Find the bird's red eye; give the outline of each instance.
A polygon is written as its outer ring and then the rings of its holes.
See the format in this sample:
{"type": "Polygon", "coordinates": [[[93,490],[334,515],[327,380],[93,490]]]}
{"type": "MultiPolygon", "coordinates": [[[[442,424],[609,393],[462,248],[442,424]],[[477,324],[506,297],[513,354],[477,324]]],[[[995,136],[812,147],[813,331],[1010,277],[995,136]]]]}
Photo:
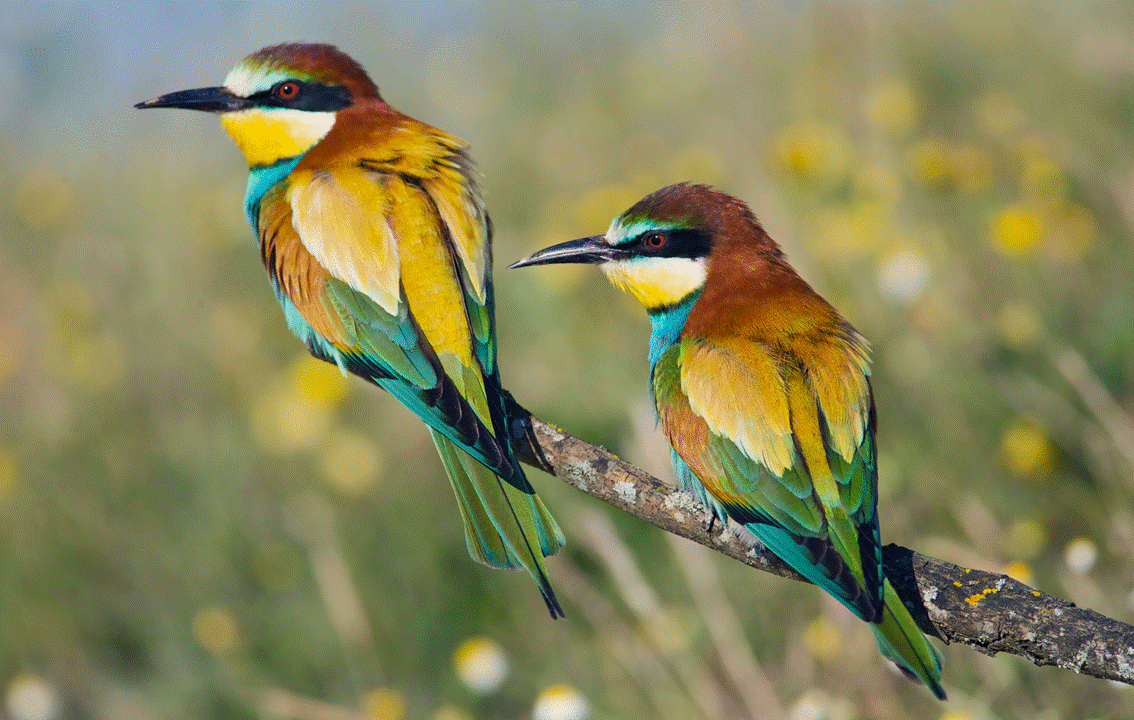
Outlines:
{"type": "Polygon", "coordinates": [[[300,92],[300,87],[298,83],[293,81],[287,81],[277,86],[275,93],[278,98],[285,100],[291,100],[296,98],[300,92]]]}
{"type": "Polygon", "coordinates": [[[645,238],[645,242],[650,248],[657,249],[663,247],[666,241],[666,235],[659,233],[651,233],[645,238]]]}

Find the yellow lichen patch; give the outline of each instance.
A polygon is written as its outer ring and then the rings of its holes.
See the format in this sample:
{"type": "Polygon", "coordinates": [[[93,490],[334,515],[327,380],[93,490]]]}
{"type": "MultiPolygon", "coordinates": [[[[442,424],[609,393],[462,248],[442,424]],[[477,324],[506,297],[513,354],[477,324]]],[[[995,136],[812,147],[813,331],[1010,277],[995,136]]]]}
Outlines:
{"type": "Polygon", "coordinates": [[[986,589],[965,599],[966,602],[975,607],[983,599],[992,594],[999,592],[999,588],[986,588],[986,589]]]}

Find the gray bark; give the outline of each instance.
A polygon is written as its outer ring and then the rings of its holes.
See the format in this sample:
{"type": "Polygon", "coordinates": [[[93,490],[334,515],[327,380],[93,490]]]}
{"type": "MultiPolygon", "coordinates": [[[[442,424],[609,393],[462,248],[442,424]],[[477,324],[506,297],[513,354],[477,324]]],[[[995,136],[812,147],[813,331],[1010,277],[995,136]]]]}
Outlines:
{"type": "MultiPolygon", "coordinates": [[[[892,544],[883,548],[885,573],[924,631],[947,642],[961,642],[991,656],[1002,651],[1021,656],[1038,665],[1054,665],[1087,675],[1134,685],[1134,627],[1034,589],[1005,575],[968,568],[963,568],[892,544]]],[[[592,445],[536,418],[513,402],[509,409],[520,459],[615,507],[675,535],[688,538],[760,570],[791,579],[807,581],[762,546],[751,547],[718,522],[710,528],[705,509],[688,494],[653,477],[598,446],[592,445]]]]}

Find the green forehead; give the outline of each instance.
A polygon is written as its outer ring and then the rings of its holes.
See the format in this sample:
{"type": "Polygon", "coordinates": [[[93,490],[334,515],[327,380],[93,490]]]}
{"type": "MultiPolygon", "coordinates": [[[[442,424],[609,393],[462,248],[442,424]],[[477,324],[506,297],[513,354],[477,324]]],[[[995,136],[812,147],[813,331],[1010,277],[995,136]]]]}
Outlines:
{"type": "Polygon", "coordinates": [[[660,218],[637,212],[632,210],[614,219],[606,234],[607,241],[612,245],[617,245],[629,242],[647,232],[654,231],[685,229],[690,229],[696,226],[695,218],[688,215],[660,218]]]}

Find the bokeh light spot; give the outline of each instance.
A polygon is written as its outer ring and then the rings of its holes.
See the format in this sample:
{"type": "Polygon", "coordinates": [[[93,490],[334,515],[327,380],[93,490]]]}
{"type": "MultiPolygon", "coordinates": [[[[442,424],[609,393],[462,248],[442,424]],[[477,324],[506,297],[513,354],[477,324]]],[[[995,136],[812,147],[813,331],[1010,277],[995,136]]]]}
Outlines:
{"type": "Polygon", "coordinates": [[[1088,538],[1080,537],[1074,539],[1067,544],[1064,551],[1064,560],[1068,568],[1077,574],[1084,574],[1090,571],[1097,562],[1099,551],[1097,544],[1088,538]]]}
{"type": "Polygon", "coordinates": [[[848,158],[847,140],[835,126],[811,122],[785,128],[775,141],[775,157],[781,169],[799,180],[807,182],[829,181],[841,175],[845,170],[848,158]]]}
{"type": "Polygon", "coordinates": [[[1007,344],[1017,348],[1021,348],[1033,344],[1039,335],[1041,330],[1040,320],[1034,307],[1029,304],[1021,302],[1010,302],[1001,307],[997,314],[996,323],[999,334],[1007,344]]]}
{"type": "Polygon", "coordinates": [[[1020,205],[1015,205],[1005,209],[994,219],[992,231],[992,246],[1006,256],[1020,257],[1029,253],[1040,238],[1044,228],[1043,221],[1034,213],[1020,205]]]}
{"type": "Polygon", "coordinates": [[[304,566],[303,557],[295,547],[287,543],[275,542],[264,542],[254,548],[251,558],[251,566],[254,577],[265,587],[272,590],[281,591],[294,587],[302,573],[304,566]]]}
{"type": "Polygon", "coordinates": [[[1030,559],[1036,556],[1044,547],[1047,541],[1047,533],[1042,523],[1032,518],[1023,518],[1017,520],[1010,525],[1005,536],[1006,549],[1013,555],[1026,559],[1030,559]]]}
{"type": "Polygon", "coordinates": [[[1009,577],[1029,586],[1034,585],[1034,575],[1031,565],[1025,562],[1018,561],[1008,563],[1002,567],[1001,572],[1009,577]]]}
{"type": "Polygon", "coordinates": [[[8,685],[5,701],[7,713],[12,720],[53,720],[60,715],[60,700],[56,689],[49,683],[40,677],[29,673],[22,673],[13,677],[8,685]]]}
{"type": "Polygon", "coordinates": [[[532,715],[533,720],[583,720],[590,715],[590,704],[582,694],[570,685],[560,684],[548,687],[539,694],[534,705],[532,715]]]}
{"type": "Polygon", "coordinates": [[[909,151],[907,161],[915,178],[925,185],[931,187],[942,187],[948,182],[950,171],[948,156],[948,149],[944,141],[936,138],[929,138],[919,142],[909,151]]]}
{"type": "Polygon", "coordinates": [[[493,639],[483,636],[476,636],[466,640],[459,645],[453,654],[453,667],[458,677],[469,689],[481,694],[488,694],[499,688],[506,678],[510,669],[507,655],[503,647],[493,639]]]}
{"type": "Polygon", "coordinates": [[[431,720],[473,720],[473,716],[468,712],[460,708],[453,705],[442,705],[433,715],[431,720]]]}
{"type": "Polygon", "coordinates": [[[5,447],[0,447],[0,501],[5,500],[11,496],[15,490],[18,484],[18,466],[14,455],[10,449],[5,447]]]}
{"type": "Polygon", "coordinates": [[[1055,206],[1062,202],[1067,192],[1067,180],[1062,170],[1055,160],[1040,149],[1028,150],[1019,177],[1019,183],[1024,195],[1032,201],[1046,207],[1055,206]]]}
{"type": "Polygon", "coordinates": [[[820,616],[808,623],[804,632],[804,639],[805,645],[810,654],[819,659],[828,660],[837,656],[842,644],[842,637],[837,627],[826,616],[820,616]]]}
{"type": "Polygon", "coordinates": [[[298,358],[291,366],[291,380],[296,393],[314,402],[330,405],[335,405],[345,398],[351,386],[348,379],[337,366],[307,355],[298,358]]]}
{"type": "Polygon", "coordinates": [[[74,210],[75,200],[71,183],[58,172],[43,170],[30,174],[20,183],[15,192],[14,203],[16,216],[29,229],[35,231],[48,231],[57,229],[65,223],[74,210]]]}
{"type": "Polygon", "coordinates": [[[1045,433],[1030,420],[1019,418],[1011,423],[1002,434],[1000,445],[1002,458],[1008,469],[1017,476],[1034,479],[1042,478],[1052,472],[1056,465],[1056,455],[1053,446],[1045,433]]]}
{"type": "Polygon", "coordinates": [[[788,711],[788,720],[852,720],[855,716],[855,710],[850,701],[833,698],[821,690],[809,690],[800,695],[792,704],[788,711]]]}
{"type": "Polygon", "coordinates": [[[367,720],[403,720],[406,716],[406,704],[402,693],[393,688],[377,688],[366,693],[363,699],[364,714],[367,720]]]}
{"type": "Polygon", "coordinates": [[[214,655],[225,655],[235,650],[239,643],[239,631],[236,621],[227,609],[218,605],[203,608],[193,617],[192,628],[194,636],[199,645],[214,655]]]}
{"type": "Polygon", "coordinates": [[[876,126],[893,134],[905,134],[916,126],[921,117],[921,103],[907,81],[902,78],[892,78],[878,85],[867,93],[865,104],[865,112],[868,119],[876,126]]]}
{"type": "Polygon", "coordinates": [[[880,291],[891,300],[901,304],[911,304],[921,297],[928,285],[931,275],[929,264],[923,253],[916,248],[899,248],[882,260],[878,272],[878,283],[880,291]]]}
{"type": "Polygon", "coordinates": [[[264,392],[253,403],[251,417],[253,434],[261,448],[268,452],[281,454],[312,449],[320,444],[331,426],[332,414],[328,404],[315,402],[305,395],[298,395],[290,390],[277,388],[264,392]]]}
{"type": "Polygon", "coordinates": [[[1085,208],[1076,204],[1067,204],[1060,207],[1053,220],[1051,239],[1046,248],[1048,256],[1057,262],[1069,264],[1081,261],[1094,246],[1097,234],[1097,225],[1093,215],[1085,208]]]}
{"type": "Polygon", "coordinates": [[[345,495],[356,497],[361,496],[377,484],[382,464],[382,458],[376,444],[368,437],[358,432],[347,429],[339,429],[331,434],[326,446],[320,454],[320,467],[324,478],[331,487],[345,495]]]}
{"type": "Polygon", "coordinates": [[[671,655],[688,647],[691,639],[689,631],[680,615],[672,609],[663,608],[649,614],[642,619],[641,630],[652,645],[663,655],[671,655]]]}

